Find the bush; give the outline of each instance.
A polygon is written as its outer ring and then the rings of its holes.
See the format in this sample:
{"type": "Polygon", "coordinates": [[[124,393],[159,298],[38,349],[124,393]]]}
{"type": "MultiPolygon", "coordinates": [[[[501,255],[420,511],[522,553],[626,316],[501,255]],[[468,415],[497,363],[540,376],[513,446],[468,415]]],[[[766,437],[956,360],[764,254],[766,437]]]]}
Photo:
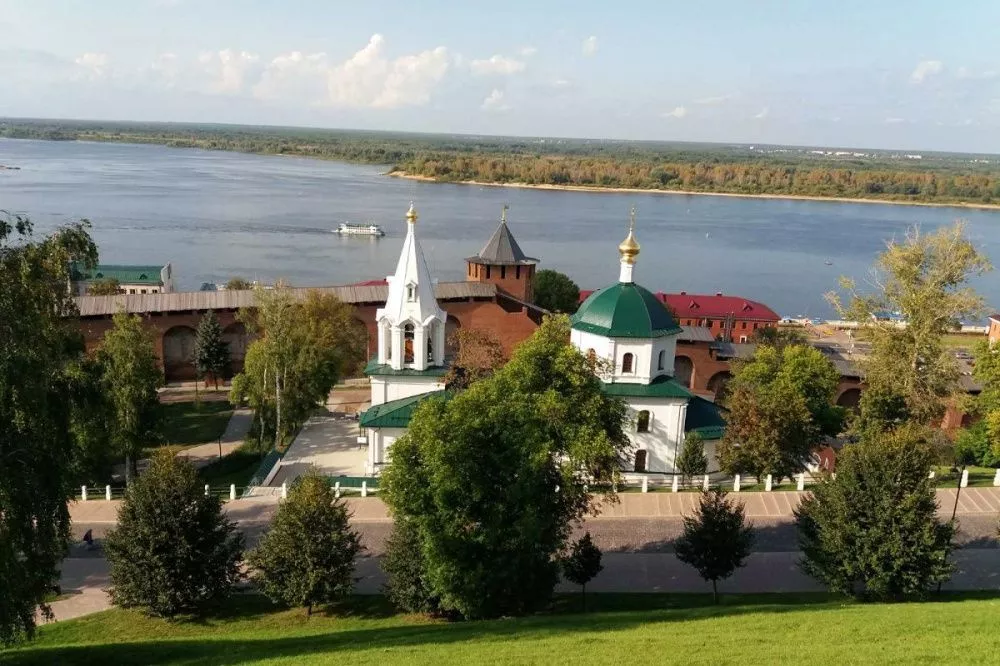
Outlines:
{"type": "Polygon", "coordinates": [[[961,465],[971,465],[989,467],[1000,467],[1000,460],[991,443],[986,421],[980,421],[960,431],[956,438],[954,446],[955,462],[961,465]]]}
{"type": "Polygon", "coordinates": [[[438,597],[434,595],[425,576],[426,560],[418,527],[413,520],[400,519],[396,521],[386,544],[386,552],[380,564],[387,577],[385,588],[386,595],[396,608],[405,612],[437,614],[440,610],[438,597]]]}
{"type": "Polygon", "coordinates": [[[708,470],[708,460],[704,452],[704,439],[696,432],[691,432],[686,434],[682,450],[676,464],[678,470],[686,481],[696,476],[703,476],[708,470]]]}
{"type": "Polygon", "coordinates": [[[806,572],[827,584],[831,590],[864,599],[889,600],[922,596],[932,585],[949,579],[952,567],[948,559],[953,547],[954,524],[938,520],[935,492],[927,473],[935,459],[925,431],[913,426],[903,426],[895,430],[874,435],[844,449],[838,461],[836,478],[830,477],[817,485],[796,511],[800,545],[804,555],[803,567],[806,572]]]}
{"type": "Polygon", "coordinates": [[[118,512],[118,527],[107,534],[105,549],[110,566],[111,587],[109,593],[114,604],[124,608],[142,608],[147,614],[170,617],[185,612],[199,611],[205,604],[226,597],[241,576],[239,566],[243,550],[243,538],[222,512],[220,498],[204,495],[204,488],[193,465],[161,451],[153,459],[148,469],[126,491],[125,499],[118,512]]]}
{"type": "Polygon", "coordinates": [[[271,600],[293,606],[305,607],[310,615],[315,604],[327,604],[349,595],[353,585],[354,559],[362,549],[358,533],[351,529],[346,504],[335,496],[327,480],[314,471],[310,471],[292,486],[287,500],[280,505],[271,527],[257,548],[249,554],[248,562],[257,572],[253,578],[271,600]]]}

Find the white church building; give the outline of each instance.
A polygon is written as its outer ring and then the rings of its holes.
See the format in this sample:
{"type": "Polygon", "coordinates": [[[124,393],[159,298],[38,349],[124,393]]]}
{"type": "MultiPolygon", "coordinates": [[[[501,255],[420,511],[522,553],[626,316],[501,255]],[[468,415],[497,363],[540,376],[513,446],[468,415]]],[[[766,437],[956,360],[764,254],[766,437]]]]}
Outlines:
{"type": "MultiPolygon", "coordinates": [[[[571,343],[582,352],[602,360],[602,390],[626,401],[630,415],[629,435],[634,447],[634,457],[625,472],[674,474],[675,462],[687,433],[697,432],[703,436],[710,472],[719,468],[714,451],[725,425],[718,406],[691,393],[673,379],[676,338],[681,331],[666,306],[649,291],[633,282],[633,273],[640,248],[634,236],[634,212],[628,235],[619,247],[621,268],[619,282],[591,294],[572,318],[571,343]]],[[[435,300],[433,283],[415,232],[417,216],[412,204],[407,214],[407,233],[394,275],[388,277],[389,293],[385,306],[377,311],[378,349],[365,371],[371,382],[371,406],[360,418],[368,449],[365,474],[376,475],[390,460],[391,445],[403,434],[418,403],[433,395],[445,395],[445,313],[435,300]]]]}

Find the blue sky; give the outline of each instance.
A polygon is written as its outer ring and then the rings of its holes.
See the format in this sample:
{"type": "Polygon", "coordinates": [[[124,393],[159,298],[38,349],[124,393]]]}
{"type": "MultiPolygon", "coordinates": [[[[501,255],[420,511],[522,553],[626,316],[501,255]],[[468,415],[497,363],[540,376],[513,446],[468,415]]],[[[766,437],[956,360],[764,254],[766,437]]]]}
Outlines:
{"type": "Polygon", "coordinates": [[[660,2],[520,1],[491,2],[283,0],[0,0],[0,116],[17,116],[248,123],[420,131],[638,139],[805,144],[1000,153],[1000,3],[994,0],[934,1],[770,1],[660,2]]]}

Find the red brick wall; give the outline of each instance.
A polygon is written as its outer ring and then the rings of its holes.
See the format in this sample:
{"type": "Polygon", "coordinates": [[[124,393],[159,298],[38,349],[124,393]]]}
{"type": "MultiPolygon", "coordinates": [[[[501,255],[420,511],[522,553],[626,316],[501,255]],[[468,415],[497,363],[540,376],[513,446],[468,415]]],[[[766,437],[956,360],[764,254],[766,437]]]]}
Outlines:
{"type": "Polygon", "coordinates": [[[467,281],[485,282],[494,284],[514,297],[528,302],[532,302],[533,292],[533,284],[535,269],[535,265],[517,266],[488,266],[467,262],[467,281]]]}
{"type": "MultiPolygon", "coordinates": [[[[746,336],[748,342],[752,337],[755,331],[761,328],[772,327],[776,326],[776,322],[765,322],[736,319],[728,341],[735,343],[740,343],[742,337],[746,336]]],[[[724,319],[714,319],[679,317],[678,324],[685,326],[699,326],[707,328],[711,331],[713,337],[717,339],[724,333],[724,319]]]]}

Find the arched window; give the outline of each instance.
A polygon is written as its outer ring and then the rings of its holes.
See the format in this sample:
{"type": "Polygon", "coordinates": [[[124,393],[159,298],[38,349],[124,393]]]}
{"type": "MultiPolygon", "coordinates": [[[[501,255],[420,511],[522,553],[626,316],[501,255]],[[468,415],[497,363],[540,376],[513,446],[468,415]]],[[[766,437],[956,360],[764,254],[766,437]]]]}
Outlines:
{"type": "Polygon", "coordinates": [[[646,468],[647,450],[641,449],[636,451],[635,455],[634,468],[634,472],[645,472],[646,468]]]}
{"type": "Polygon", "coordinates": [[[660,350],[658,356],[658,370],[665,370],[665,360],[666,356],[665,354],[665,350],[660,350]]]}
{"type": "Polygon", "coordinates": [[[637,426],[637,432],[649,432],[650,414],[649,410],[643,410],[638,413],[637,426]]]}
{"type": "Polygon", "coordinates": [[[632,353],[627,353],[623,355],[622,364],[622,373],[625,374],[632,373],[633,369],[634,357],[632,353]]]}
{"type": "Polygon", "coordinates": [[[404,363],[414,363],[414,339],[415,335],[413,323],[407,323],[404,327],[404,363]]]}
{"type": "Polygon", "coordinates": [[[412,284],[407,284],[406,289],[406,296],[408,302],[414,302],[416,299],[416,289],[415,285],[411,283],[412,284]]]}
{"type": "Polygon", "coordinates": [[[427,335],[427,360],[428,364],[433,364],[434,360],[434,349],[435,327],[437,325],[432,323],[427,329],[426,333],[427,335]]]}

